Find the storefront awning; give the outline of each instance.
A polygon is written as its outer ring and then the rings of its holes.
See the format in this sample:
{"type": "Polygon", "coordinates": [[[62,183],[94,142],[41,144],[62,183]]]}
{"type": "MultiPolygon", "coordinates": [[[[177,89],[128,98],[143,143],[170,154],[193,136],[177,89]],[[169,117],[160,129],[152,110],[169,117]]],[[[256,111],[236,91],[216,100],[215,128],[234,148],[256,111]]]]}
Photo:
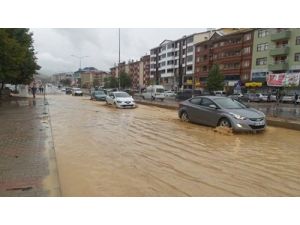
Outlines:
{"type": "Polygon", "coordinates": [[[245,86],[248,87],[262,87],[262,82],[249,82],[245,83],[245,86]]]}

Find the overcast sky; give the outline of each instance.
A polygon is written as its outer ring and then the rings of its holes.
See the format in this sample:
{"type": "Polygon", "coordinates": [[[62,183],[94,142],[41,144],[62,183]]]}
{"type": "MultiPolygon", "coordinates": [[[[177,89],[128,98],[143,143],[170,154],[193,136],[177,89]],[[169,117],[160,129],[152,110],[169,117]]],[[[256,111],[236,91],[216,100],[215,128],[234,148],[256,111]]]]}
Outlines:
{"type": "MultiPolygon", "coordinates": [[[[83,56],[89,56],[82,59],[82,67],[93,66],[100,70],[108,71],[118,60],[118,29],[87,29],[89,28],[77,29],[32,29],[34,41],[34,46],[37,53],[38,63],[42,68],[40,71],[41,74],[51,75],[60,72],[75,72],[79,67],[79,59],[70,55],[83,56]]],[[[166,29],[160,28],[154,29],[150,28],[144,29],[129,29],[121,28],[121,61],[132,59],[137,60],[142,56],[149,52],[150,49],[159,45],[163,40],[167,39],[174,40],[186,35],[207,30],[202,28],[166,29]]]]}

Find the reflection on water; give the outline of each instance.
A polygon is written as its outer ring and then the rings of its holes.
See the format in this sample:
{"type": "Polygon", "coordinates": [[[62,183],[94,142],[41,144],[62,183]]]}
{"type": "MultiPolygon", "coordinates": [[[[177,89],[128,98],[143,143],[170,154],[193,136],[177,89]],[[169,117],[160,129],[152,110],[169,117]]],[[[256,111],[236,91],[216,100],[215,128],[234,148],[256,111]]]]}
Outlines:
{"type": "Polygon", "coordinates": [[[176,111],[140,105],[137,109],[129,110],[119,110],[100,102],[91,102],[81,97],[61,96],[51,96],[49,101],[56,153],[58,161],[60,181],[63,195],[68,196],[300,196],[300,153],[299,142],[300,132],[296,131],[270,127],[263,134],[225,134],[221,132],[215,132],[212,128],[181,122],[177,117],[176,111]]]}

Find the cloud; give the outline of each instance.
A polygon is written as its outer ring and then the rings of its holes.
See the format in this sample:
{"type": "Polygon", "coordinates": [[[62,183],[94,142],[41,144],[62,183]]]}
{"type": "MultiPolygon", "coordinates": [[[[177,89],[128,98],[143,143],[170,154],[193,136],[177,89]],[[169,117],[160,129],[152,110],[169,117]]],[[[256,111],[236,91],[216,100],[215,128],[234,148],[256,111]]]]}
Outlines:
{"type": "MultiPolygon", "coordinates": [[[[81,28],[73,29],[32,29],[34,41],[34,47],[37,52],[38,62],[42,67],[40,72],[50,75],[57,72],[65,72],[76,71],[79,67],[79,59],[70,55],[83,56],[89,56],[81,60],[82,67],[91,66],[107,71],[118,61],[118,28],[101,28],[97,29],[81,28]]],[[[204,31],[201,29],[181,29],[145,28],[129,29],[121,28],[121,61],[127,61],[130,59],[138,60],[142,56],[149,52],[151,48],[158,46],[164,39],[169,39],[174,40],[188,34],[204,31]]]]}

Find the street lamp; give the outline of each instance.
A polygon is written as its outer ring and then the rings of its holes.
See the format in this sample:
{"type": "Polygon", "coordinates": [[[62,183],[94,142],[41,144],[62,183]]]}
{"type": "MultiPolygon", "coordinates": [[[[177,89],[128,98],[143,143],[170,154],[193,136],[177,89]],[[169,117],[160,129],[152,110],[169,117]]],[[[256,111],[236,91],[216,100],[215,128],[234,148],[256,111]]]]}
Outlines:
{"type": "Polygon", "coordinates": [[[79,69],[81,69],[81,61],[84,57],[85,58],[90,56],[81,56],[71,55],[71,56],[79,59],[80,65],[79,69]]]}

